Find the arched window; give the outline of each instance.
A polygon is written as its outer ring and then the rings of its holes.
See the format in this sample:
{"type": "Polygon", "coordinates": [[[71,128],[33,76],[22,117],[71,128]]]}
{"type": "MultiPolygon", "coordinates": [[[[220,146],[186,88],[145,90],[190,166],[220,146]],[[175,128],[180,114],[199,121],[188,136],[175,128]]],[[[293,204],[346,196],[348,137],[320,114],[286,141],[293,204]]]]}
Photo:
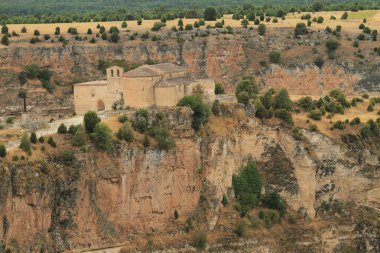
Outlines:
{"type": "Polygon", "coordinates": [[[111,71],[111,77],[114,77],[114,73],[112,68],[111,71]]]}
{"type": "Polygon", "coordinates": [[[120,72],[118,68],[117,71],[117,77],[120,77],[120,72]]]}

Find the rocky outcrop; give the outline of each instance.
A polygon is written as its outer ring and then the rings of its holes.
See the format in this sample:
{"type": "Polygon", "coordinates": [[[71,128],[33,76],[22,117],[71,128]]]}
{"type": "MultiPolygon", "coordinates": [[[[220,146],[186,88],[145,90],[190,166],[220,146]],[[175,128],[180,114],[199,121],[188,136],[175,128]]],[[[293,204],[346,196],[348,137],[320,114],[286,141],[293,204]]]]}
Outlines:
{"type": "MultiPolygon", "coordinates": [[[[22,251],[32,250],[37,251],[42,247],[54,251],[116,244],[145,233],[161,232],[166,233],[181,230],[189,216],[208,225],[209,229],[217,229],[221,198],[231,186],[232,177],[246,161],[253,160],[257,162],[265,183],[265,191],[276,190],[285,198],[290,208],[314,220],[320,227],[319,231],[305,227],[308,236],[301,236],[302,232],[287,234],[283,239],[273,238],[269,244],[276,253],[276,247],[299,247],[306,244],[311,252],[333,252],[344,244],[355,246],[363,243],[372,249],[376,248],[377,229],[371,222],[360,219],[375,217],[380,204],[378,197],[380,182],[378,177],[379,159],[378,152],[370,149],[353,136],[338,143],[320,134],[302,130],[303,140],[298,142],[286,129],[263,126],[249,117],[235,119],[237,124],[228,137],[213,135],[207,126],[203,134],[196,136],[191,128],[191,119],[189,110],[178,109],[165,111],[172,132],[176,139],[176,147],[168,151],[144,147],[138,143],[130,144],[118,143],[110,153],[101,153],[91,149],[76,152],[75,159],[64,159],[58,154],[50,154],[45,160],[16,162],[0,167],[3,176],[0,180],[0,213],[3,218],[0,233],[3,243],[17,242],[22,251]],[[370,210],[372,214],[355,216],[353,207],[344,209],[341,205],[339,216],[329,216],[331,210],[337,209],[335,203],[352,203],[356,206],[370,210]],[[339,236],[329,234],[329,225],[334,225],[339,236]],[[352,155],[353,149],[360,149],[356,156],[352,155]],[[335,217],[341,217],[344,222],[339,223],[335,217]],[[179,215],[179,220],[175,219],[174,211],[179,215]],[[321,219],[326,219],[326,223],[317,223],[321,219]]],[[[268,245],[265,240],[255,246],[268,245]]],[[[243,109],[234,108],[235,113],[243,109]]]]}

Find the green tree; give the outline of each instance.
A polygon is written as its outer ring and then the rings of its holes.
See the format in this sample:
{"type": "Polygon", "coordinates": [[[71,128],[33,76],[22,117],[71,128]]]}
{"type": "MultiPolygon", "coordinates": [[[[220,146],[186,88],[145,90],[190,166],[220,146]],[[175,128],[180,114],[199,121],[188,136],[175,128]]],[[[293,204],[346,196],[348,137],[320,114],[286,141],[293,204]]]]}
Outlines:
{"type": "Polygon", "coordinates": [[[247,92],[249,97],[250,98],[254,98],[259,92],[259,88],[255,81],[254,77],[250,76],[244,76],[237,84],[235,90],[235,94],[238,98],[239,93],[243,91],[247,92]]]}
{"type": "Polygon", "coordinates": [[[333,39],[328,39],[325,44],[326,47],[329,53],[334,52],[339,46],[339,42],[337,40],[333,39]]]}
{"type": "Polygon", "coordinates": [[[10,44],[10,39],[9,41],[8,35],[3,35],[1,40],[1,44],[7,46],[10,44]]]}
{"type": "Polygon", "coordinates": [[[126,22],[127,21],[123,21],[121,25],[122,28],[127,28],[128,26],[126,22]]]}
{"type": "Polygon", "coordinates": [[[221,111],[220,104],[219,100],[215,100],[213,103],[212,108],[211,110],[214,115],[216,116],[220,116],[221,111]]]}
{"type": "Polygon", "coordinates": [[[290,112],[288,110],[284,109],[277,109],[274,111],[274,115],[275,117],[280,119],[288,125],[292,125],[293,123],[292,116],[290,112]]]}
{"type": "Polygon", "coordinates": [[[303,23],[297,23],[296,27],[295,28],[295,36],[304,35],[308,33],[308,31],[306,25],[303,23]]]}
{"type": "Polygon", "coordinates": [[[266,195],[263,200],[264,205],[269,208],[278,210],[281,217],[283,216],[286,210],[286,203],[282,198],[277,191],[275,191],[266,195]]]}
{"type": "Polygon", "coordinates": [[[66,134],[67,132],[67,128],[65,124],[63,123],[61,123],[58,128],[57,133],[62,134],[66,134]]]}
{"type": "Polygon", "coordinates": [[[128,124],[123,124],[121,128],[120,128],[116,134],[116,137],[120,140],[124,140],[128,142],[132,142],[134,138],[134,135],[132,130],[128,124]]]}
{"type": "Polygon", "coordinates": [[[259,24],[258,28],[258,32],[260,36],[264,36],[266,32],[266,25],[264,24],[259,24]]]}
{"type": "Polygon", "coordinates": [[[101,36],[101,37],[103,40],[107,40],[108,38],[107,33],[104,31],[101,36]]]}
{"type": "Polygon", "coordinates": [[[90,136],[96,148],[103,151],[110,150],[112,146],[112,132],[110,128],[105,124],[103,123],[99,123],[98,125],[97,123],[93,131],[90,136]]]}
{"type": "Polygon", "coordinates": [[[9,33],[9,29],[5,23],[2,27],[1,32],[1,33],[6,35],[7,34],[9,33]]]}
{"type": "Polygon", "coordinates": [[[23,151],[28,152],[30,151],[31,147],[30,139],[26,133],[24,134],[23,135],[21,139],[20,146],[19,146],[23,151]]]}
{"type": "Polygon", "coordinates": [[[57,35],[60,35],[60,27],[56,27],[55,29],[55,33],[53,34],[57,35]]]}
{"type": "Polygon", "coordinates": [[[101,120],[94,111],[88,111],[84,116],[84,126],[86,130],[88,133],[92,133],[94,131],[95,127],[101,120]]]}
{"type": "Polygon", "coordinates": [[[249,208],[253,208],[259,203],[261,196],[262,180],[258,170],[257,169],[255,164],[250,161],[247,165],[242,167],[240,171],[239,175],[234,175],[232,179],[232,183],[235,193],[237,199],[240,205],[245,206],[249,208]]]}
{"type": "Polygon", "coordinates": [[[284,109],[289,111],[290,110],[293,108],[293,103],[289,97],[288,91],[287,90],[283,88],[284,89],[280,89],[278,93],[275,95],[274,100],[274,108],[277,109],[284,109]]]}
{"type": "Polygon", "coordinates": [[[217,12],[215,8],[213,7],[209,7],[205,9],[204,14],[204,20],[209,21],[215,21],[217,18],[217,12]]]}
{"type": "Polygon", "coordinates": [[[2,144],[0,144],[0,157],[4,158],[5,156],[6,158],[6,149],[4,145],[2,144]]]}
{"type": "Polygon", "coordinates": [[[35,30],[34,32],[34,36],[40,36],[40,34],[39,30],[35,30]]]}
{"type": "Polygon", "coordinates": [[[81,124],[76,130],[71,142],[73,146],[80,147],[86,144],[87,137],[85,129],[81,124]]]}
{"type": "Polygon", "coordinates": [[[87,33],[89,35],[93,34],[92,33],[92,31],[89,27],[87,33]]]}
{"type": "Polygon", "coordinates": [[[30,142],[34,144],[37,143],[37,137],[35,132],[32,132],[30,136],[30,142]]]}
{"type": "Polygon", "coordinates": [[[204,124],[209,121],[208,120],[208,119],[211,114],[210,108],[208,106],[202,99],[202,97],[198,95],[194,95],[190,96],[186,96],[180,100],[181,101],[177,104],[180,106],[187,106],[191,108],[193,112],[192,119],[192,126],[195,130],[199,131],[203,124],[204,124]]]}
{"type": "Polygon", "coordinates": [[[120,35],[119,37],[118,33],[113,32],[110,37],[110,40],[114,43],[115,43],[119,42],[120,38],[120,35]]]}
{"type": "Polygon", "coordinates": [[[216,95],[223,94],[225,93],[224,86],[223,88],[222,84],[218,83],[216,83],[215,87],[214,92],[216,95]]]}
{"type": "Polygon", "coordinates": [[[269,54],[269,59],[271,63],[277,63],[281,60],[281,56],[280,52],[276,51],[271,51],[269,54]]]}
{"type": "Polygon", "coordinates": [[[239,103],[243,104],[247,106],[248,105],[250,101],[250,97],[248,92],[244,91],[242,91],[238,93],[236,97],[237,97],[237,99],[238,103],[239,103]]]}

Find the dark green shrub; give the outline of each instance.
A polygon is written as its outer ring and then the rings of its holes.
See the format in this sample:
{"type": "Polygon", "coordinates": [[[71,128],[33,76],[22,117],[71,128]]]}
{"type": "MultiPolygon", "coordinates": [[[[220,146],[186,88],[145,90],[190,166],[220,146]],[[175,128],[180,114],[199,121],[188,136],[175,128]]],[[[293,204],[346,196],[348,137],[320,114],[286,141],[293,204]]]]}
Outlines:
{"type": "Polygon", "coordinates": [[[242,167],[240,171],[239,175],[234,175],[232,179],[232,184],[238,201],[240,205],[245,206],[249,208],[252,208],[256,206],[260,200],[261,196],[262,180],[260,175],[257,169],[255,164],[250,161],[247,165],[242,167]]]}
{"type": "Polygon", "coordinates": [[[26,133],[24,134],[23,135],[21,139],[20,146],[19,145],[20,149],[21,149],[26,152],[30,151],[31,147],[31,144],[30,139],[26,133]]]}
{"type": "Polygon", "coordinates": [[[315,124],[311,124],[309,127],[309,131],[314,132],[315,132],[319,129],[318,128],[315,124]]]}
{"type": "Polygon", "coordinates": [[[339,42],[337,40],[333,39],[328,39],[325,44],[326,47],[329,53],[333,53],[332,52],[336,51],[339,46],[339,42]]]}
{"type": "Polygon", "coordinates": [[[64,123],[61,123],[58,128],[57,133],[62,134],[66,134],[67,132],[67,128],[64,123]]]}
{"type": "Polygon", "coordinates": [[[367,108],[368,113],[369,112],[373,112],[374,111],[374,107],[372,103],[370,103],[367,108]]]}
{"type": "Polygon", "coordinates": [[[76,135],[75,134],[77,130],[80,126],[81,125],[70,125],[69,129],[66,131],[72,135],[76,135]]]}
{"type": "Polygon", "coordinates": [[[303,23],[298,23],[295,28],[295,36],[304,35],[308,33],[308,31],[306,25],[303,23]]]}
{"type": "Polygon", "coordinates": [[[314,104],[312,98],[309,96],[304,97],[300,98],[298,102],[297,101],[298,106],[300,106],[304,111],[308,112],[314,108],[314,104]]]}
{"type": "Polygon", "coordinates": [[[344,127],[344,122],[339,120],[335,122],[333,126],[334,129],[338,129],[343,130],[345,126],[344,127]]]}
{"type": "Polygon", "coordinates": [[[365,94],[362,95],[362,98],[367,99],[369,98],[369,95],[365,93],[365,94]]]}
{"type": "Polygon", "coordinates": [[[200,250],[204,250],[206,248],[207,244],[207,233],[204,231],[199,231],[195,233],[194,244],[195,247],[200,250]]]}
{"type": "Polygon", "coordinates": [[[228,204],[228,199],[226,195],[224,194],[223,193],[222,201],[221,202],[224,207],[226,207],[228,204]]]}
{"type": "Polygon", "coordinates": [[[244,221],[242,220],[240,221],[239,221],[235,228],[235,232],[238,237],[242,237],[245,236],[246,232],[246,225],[244,221]]]}
{"type": "Polygon", "coordinates": [[[271,63],[277,63],[281,60],[281,56],[280,52],[276,51],[271,51],[269,54],[269,59],[271,63]]]}
{"type": "Polygon", "coordinates": [[[274,112],[274,116],[277,118],[281,119],[282,121],[288,125],[292,125],[293,123],[292,117],[291,113],[288,110],[284,109],[276,109],[274,112]]]}
{"type": "Polygon", "coordinates": [[[219,100],[215,100],[213,103],[212,108],[212,110],[211,108],[213,114],[216,116],[220,116],[221,110],[220,104],[219,100]]]}
{"type": "Polygon", "coordinates": [[[207,104],[203,102],[202,97],[197,95],[193,95],[191,96],[186,96],[180,100],[181,101],[177,104],[180,106],[187,106],[191,108],[194,113],[192,116],[192,126],[195,130],[199,131],[203,124],[205,124],[208,120],[209,116],[211,115],[211,111],[207,104]]]}
{"type": "Polygon", "coordinates": [[[250,100],[250,98],[249,93],[245,91],[242,91],[237,94],[237,99],[238,103],[245,104],[243,105],[248,105],[250,100]]]}
{"type": "Polygon", "coordinates": [[[84,124],[85,128],[88,133],[92,133],[94,130],[96,126],[100,121],[101,123],[101,119],[97,116],[96,112],[90,111],[84,115],[84,124]]]}
{"type": "Polygon", "coordinates": [[[71,165],[75,160],[75,158],[74,151],[68,150],[64,150],[60,153],[59,157],[57,157],[60,161],[66,165],[71,165]]]}
{"type": "Polygon", "coordinates": [[[238,97],[239,93],[243,92],[247,92],[249,98],[254,98],[259,92],[259,88],[255,80],[252,76],[245,76],[236,84],[235,93],[236,97],[238,97]]]}
{"type": "Polygon", "coordinates": [[[132,142],[134,138],[134,135],[132,129],[127,124],[123,124],[123,125],[118,131],[116,134],[116,137],[120,140],[124,140],[128,142],[132,142]]]}
{"type": "Polygon", "coordinates": [[[148,129],[148,112],[144,109],[139,109],[139,110],[135,112],[134,118],[132,121],[132,126],[133,128],[141,133],[145,133],[148,129]]]}
{"type": "Polygon", "coordinates": [[[358,125],[362,122],[361,121],[359,117],[355,117],[355,118],[351,120],[350,125],[358,125]]]}
{"type": "Polygon", "coordinates": [[[122,115],[118,117],[118,120],[120,123],[124,123],[128,121],[128,117],[126,115],[122,115]]]}
{"type": "Polygon", "coordinates": [[[71,141],[72,145],[78,147],[83,147],[81,146],[85,145],[87,138],[86,132],[83,126],[79,125],[76,129],[76,130],[73,136],[71,141]]]}
{"type": "Polygon", "coordinates": [[[320,120],[322,118],[322,114],[320,110],[312,110],[308,115],[308,117],[314,120],[320,120]]]}
{"type": "Polygon", "coordinates": [[[0,145],[0,157],[4,158],[5,156],[6,158],[6,150],[5,145],[1,144],[0,145]]]}
{"type": "Polygon", "coordinates": [[[35,132],[32,132],[30,136],[30,142],[34,144],[37,143],[37,137],[35,132]]]}
{"type": "Polygon", "coordinates": [[[290,98],[287,90],[283,88],[284,89],[280,89],[278,93],[275,95],[274,100],[274,109],[277,109],[292,110],[293,106],[293,103],[290,98]]]}
{"type": "Polygon", "coordinates": [[[168,129],[164,127],[154,127],[152,133],[153,131],[153,135],[158,144],[158,146],[160,149],[167,150],[171,148],[175,147],[175,142],[171,137],[168,129]]]}
{"type": "Polygon", "coordinates": [[[322,56],[317,56],[314,61],[314,64],[320,68],[322,68],[322,67],[324,64],[324,60],[322,56]]]}
{"type": "MultiPolygon", "coordinates": [[[[266,25],[262,24],[259,24],[258,28],[258,32],[260,36],[264,36],[266,32],[266,25]]],[[[256,22],[255,23],[256,25],[256,22]]]]}
{"type": "Polygon", "coordinates": [[[93,131],[90,136],[96,148],[103,151],[110,150],[112,146],[112,132],[111,130],[106,124],[102,123],[97,123],[93,131]]]}
{"type": "Polygon", "coordinates": [[[286,202],[282,198],[277,191],[275,191],[268,194],[263,198],[263,202],[264,206],[265,206],[272,209],[276,209],[279,213],[281,217],[283,216],[286,210],[286,202]]]}
{"type": "Polygon", "coordinates": [[[217,83],[216,82],[215,89],[215,93],[216,95],[223,94],[225,93],[224,88],[222,85],[223,84],[217,83]]]}
{"type": "Polygon", "coordinates": [[[38,139],[38,140],[40,143],[44,143],[45,139],[43,136],[40,136],[38,139]]]}
{"type": "Polygon", "coordinates": [[[47,142],[51,147],[55,148],[57,145],[53,138],[51,137],[49,137],[47,142]]]}

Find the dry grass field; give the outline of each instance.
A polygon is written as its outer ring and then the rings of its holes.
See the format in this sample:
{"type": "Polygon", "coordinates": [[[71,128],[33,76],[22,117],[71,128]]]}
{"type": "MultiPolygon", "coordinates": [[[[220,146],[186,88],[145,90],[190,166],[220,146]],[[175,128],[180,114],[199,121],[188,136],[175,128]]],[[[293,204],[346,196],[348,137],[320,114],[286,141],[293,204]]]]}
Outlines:
{"type": "MultiPolygon", "coordinates": [[[[367,24],[372,29],[376,29],[380,30],[380,11],[374,10],[367,11],[351,12],[350,11],[348,20],[341,20],[340,18],[344,11],[310,13],[312,18],[320,16],[324,17],[324,23],[320,24],[313,23],[311,29],[325,29],[327,25],[334,29],[336,25],[341,25],[343,29],[343,32],[358,32],[358,26],[362,21],[363,18],[367,18],[367,24]],[[335,16],[337,20],[330,20],[330,16],[335,16]]],[[[10,31],[15,31],[25,38],[25,36],[32,37],[34,30],[38,29],[42,35],[47,34],[54,35],[55,28],[60,26],[62,35],[67,35],[68,28],[73,27],[77,28],[78,32],[83,35],[86,34],[89,27],[95,33],[97,30],[96,25],[97,27],[98,22],[88,22],[86,23],[70,23],[48,24],[13,24],[9,25],[10,31]],[[21,34],[21,27],[27,27],[27,34],[21,34]]],[[[121,29],[121,22],[99,22],[100,25],[104,26],[107,30],[112,26],[116,26],[121,30],[129,30],[133,32],[142,32],[150,29],[157,20],[143,20],[143,24],[139,26],[136,21],[127,21],[128,27],[124,29],[121,29]]],[[[291,28],[300,22],[304,22],[306,21],[299,18],[306,13],[296,13],[287,15],[285,20],[278,19],[278,23],[264,22],[268,28],[277,27],[286,27],[291,28]]],[[[241,27],[241,21],[237,20],[233,20],[231,15],[226,15],[224,18],[226,26],[237,27],[241,27]]],[[[173,26],[177,26],[178,20],[169,20],[165,29],[169,29],[173,26]]],[[[192,24],[198,19],[183,19],[184,25],[188,24],[192,24]]],[[[210,25],[212,26],[218,21],[207,21],[205,26],[210,25]]],[[[249,26],[254,26],[253,22],[250,22],[249,26]]]]}

